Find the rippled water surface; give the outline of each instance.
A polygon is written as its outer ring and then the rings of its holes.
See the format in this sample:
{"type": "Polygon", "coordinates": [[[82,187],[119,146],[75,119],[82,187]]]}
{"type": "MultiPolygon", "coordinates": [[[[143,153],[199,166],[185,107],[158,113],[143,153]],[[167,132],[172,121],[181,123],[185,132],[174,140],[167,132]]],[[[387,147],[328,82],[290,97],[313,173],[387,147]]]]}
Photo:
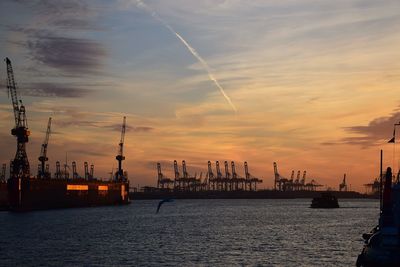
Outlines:
{"type": "Polygon", "coordinates": [[[159,213],[155,214],[158,200],[136,201],[127,206],[56,210],[25,213],[0,212],[0,266],[186,266],[355,266],[355,260],[363,245],[361,234],[371,229],[377,223],[379,202],[371,200],[340,200],[341,209],[325,210],[308,209],[311,200],[177,200],[163,205],[159,213]]]}

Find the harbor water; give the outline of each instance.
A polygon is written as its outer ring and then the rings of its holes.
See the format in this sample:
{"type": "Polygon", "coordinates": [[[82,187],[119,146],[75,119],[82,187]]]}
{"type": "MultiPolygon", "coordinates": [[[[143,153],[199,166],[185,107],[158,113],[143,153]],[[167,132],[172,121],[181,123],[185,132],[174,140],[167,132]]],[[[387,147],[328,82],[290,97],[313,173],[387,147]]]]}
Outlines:
{"type": "Polygon", "coordinates": [[[53,210],[24,213],[0,212],[0,266],[243,266],[355,266],[355,261],[363,246],[362,234],[377,224],[379,204],[377,200],[339,199],[340,209],[309,209],[311,199],[291,199],[215,200],[176,200],[164,203],[156,214],[158,200],[148,200],[134,201],[130,205],[124,206],[53,210]]]}

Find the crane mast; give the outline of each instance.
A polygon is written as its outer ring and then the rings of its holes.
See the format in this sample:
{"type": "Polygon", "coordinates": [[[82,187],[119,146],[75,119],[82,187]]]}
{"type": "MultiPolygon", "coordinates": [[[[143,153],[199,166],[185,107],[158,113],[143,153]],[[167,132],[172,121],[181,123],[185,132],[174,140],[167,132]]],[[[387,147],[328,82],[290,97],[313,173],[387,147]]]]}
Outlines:
{"type": "Polygon", "coordinates": [[[41,151],[40,155],[38,159],[40,162],[40,166],[39,177],[37,178],[50,178],[48,174],[45,169],[45,162],[48,161],[47,154],[47,149],[50,135],[51,131],[51,116],[48,121],[48,123],[45,138],[43,143],[41,147],[41,151]]]}
{"type": "Polygon", "coordinates": [[[2,164],[1,174],[0,178],[0,182],[6,182],[6,164],[2,164]]]}
{"type": "Polygon", "coordinates": [[[17,149],[15,157],[12,162],[11,177],[9,178],[30,178],[30,170],[28,158],[26,152],[26,144],[28,141],[28,137],[30,133],[27,127],[27,120],[25,110],[25,108],[20,99],[18,99],[17,89],[14,76],[12,65],[10,59],[6,58],[5,60],[7,68],[7,86],[8,92],[11,97],[14,115],[15,123],[15,127],[11,131],[12,135],[16,136],[17,140],[17,149]]]}
{"type": "Polygon", "coordinates": [[[122,161],[126,159],[125,158],[123,155],[123,150],[124,140],[126,128],[126,118],[124,115],[123,120],[123,122],[121,132],[121,139],[120,139],[118,155],[117,154],[116,159],[118,162],[118,170],[116,173],[116,179],[117,181],[122,180],[124,180],[124,178],[122,166],[122,161]]]}
{"type": "Polygon", "coordinates": [[[210,161],[208,161],[208,174],[209,180],[211,180],[215,177],[214,176],[212,169],[212,165],[210,161]]]}

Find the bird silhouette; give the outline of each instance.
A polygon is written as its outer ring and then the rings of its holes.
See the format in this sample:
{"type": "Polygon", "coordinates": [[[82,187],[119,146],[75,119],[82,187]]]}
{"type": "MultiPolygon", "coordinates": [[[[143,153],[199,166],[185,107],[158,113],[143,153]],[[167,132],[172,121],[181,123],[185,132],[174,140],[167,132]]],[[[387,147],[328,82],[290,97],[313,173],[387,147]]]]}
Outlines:
{"type": "Polygon", "coordinates": [[[160,201],[158,205],[156,213],[158,213],[160,209],[160,207],[161,207],[163,203],[167,202],[171,202],[174,200],[172,199],[164,199],[160,201]]]}

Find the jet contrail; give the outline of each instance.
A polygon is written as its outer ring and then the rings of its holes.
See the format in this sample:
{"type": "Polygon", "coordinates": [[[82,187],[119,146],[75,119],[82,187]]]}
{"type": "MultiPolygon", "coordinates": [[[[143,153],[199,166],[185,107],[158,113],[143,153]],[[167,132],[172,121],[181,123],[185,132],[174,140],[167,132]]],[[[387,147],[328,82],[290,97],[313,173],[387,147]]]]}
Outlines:
{"type": "Polygon", "coordinates": [[[143,9],[147,11],[147,12],[151,14],[151,16],[160,22],[172,33],[183,43],[188,50],[201,64],[206,71],[210,80],[214,83],[228,103],[235,112],[237,112],[237,110],[235,106],[228,95],[227,95],[225,91],[218,81],[214,76],[209,65],[207,63],[189,43],[178,33],[166,22],[155,12],[153,11],[145,4],[140,0],[136,0],[137,4],[138,7],[143,9]]]}

